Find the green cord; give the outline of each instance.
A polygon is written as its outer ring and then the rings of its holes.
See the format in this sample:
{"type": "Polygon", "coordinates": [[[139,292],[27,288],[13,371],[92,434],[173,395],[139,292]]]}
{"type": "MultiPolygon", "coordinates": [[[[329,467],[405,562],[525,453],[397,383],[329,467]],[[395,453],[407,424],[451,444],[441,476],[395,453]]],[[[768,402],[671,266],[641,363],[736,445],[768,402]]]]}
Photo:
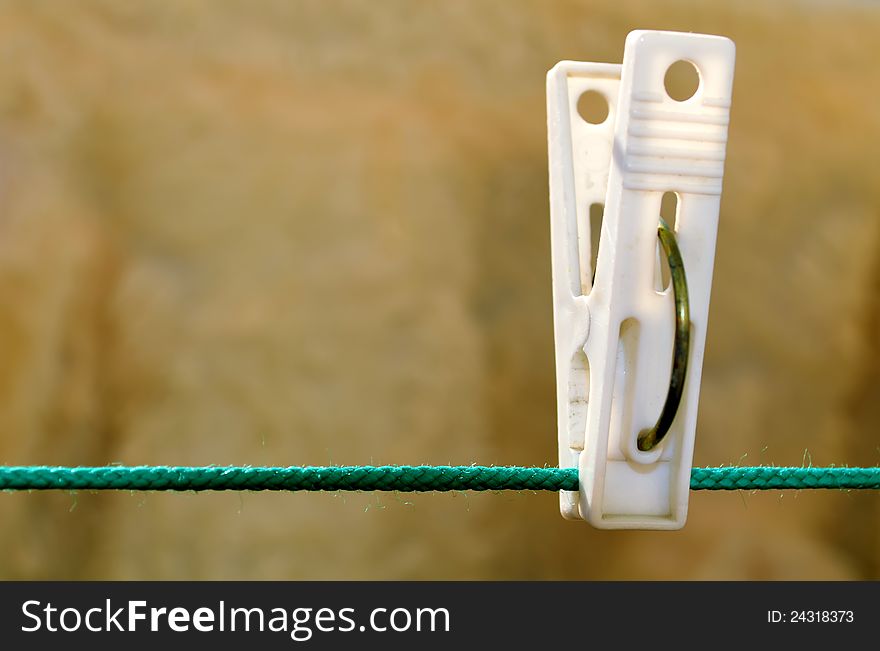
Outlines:
{"type": "MultiPolygon", "coordinates": [[[[549,491],[578,490],[577,469],[525,467],[467,466],[365,466],[287,467],[209,466],[204,467],[142,466],[69,467],[53,466],[0,466],[0,490],[148,490],[201,491],[206,490],[357,491],[545,490],[549,491]]],[[[868,468],[823,467],[814,468],[758,466],[760,467],[692,468],[690,488],[694,490],[851,489],[880,489],[880,467],[868,468]]]]}

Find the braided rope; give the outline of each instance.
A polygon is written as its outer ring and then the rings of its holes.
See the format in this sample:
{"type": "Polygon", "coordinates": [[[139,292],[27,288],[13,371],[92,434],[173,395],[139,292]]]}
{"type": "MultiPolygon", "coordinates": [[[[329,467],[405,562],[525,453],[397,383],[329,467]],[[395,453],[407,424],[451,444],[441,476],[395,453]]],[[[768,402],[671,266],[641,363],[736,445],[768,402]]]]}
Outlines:
{"type": "Polygon", "coordinates": [[[816,467],[773,467],[760,466],[748,467],[693,468],[691,475],[691,490],[734,490],[813,489],[880,489],[880,468],[816,467]]]}
{"type": "Polygon", "coordinates": [[[20,467],[0,467],[0,489],[13,490],[75,489],[92,490],[158,490],[201,491],[205,490],[356,491],[543,490],[577,490],[577,471],[553,468],[461,466],[384,466],[292,467],[189,467],[139,466],[77,467],[24,466],[20,467]]]}
{"type": "MultiPolygon", "coordinates": [[[[577,469],[525,467],[441,466],[233,467],[116,466],[96,467],[22,466],[0,466],[0,490],[156,490],[179,491],[231,490],[324,491],[363,491],[544,490],[549,491],[578,490],[577,469]]],[[[880,468],[835,468],[761,467],[692,468],[691,490],[852,489],[880,489],[880,468]]]]}

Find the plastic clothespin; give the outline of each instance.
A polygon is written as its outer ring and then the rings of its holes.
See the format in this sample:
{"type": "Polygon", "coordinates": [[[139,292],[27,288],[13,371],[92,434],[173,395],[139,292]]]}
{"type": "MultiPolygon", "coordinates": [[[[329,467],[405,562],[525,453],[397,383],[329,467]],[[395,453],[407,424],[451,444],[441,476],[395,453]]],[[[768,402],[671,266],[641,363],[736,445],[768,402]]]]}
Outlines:
{"type": "Polygon", "coordinates": [[[725,37],[660,31],[634,31],[626,39],[623,65],[561,61],[547,76],[553,286],[557,384],[559,465],[579,468],[579,492],[561,492],[561,514],[606,529],[679,529],[685,524],[728,127],[735,55],[735,44],[725,37]],[[694,96],[681,102],[669,96],[664,81],[670,66],[680,61],[690,62],[700,77],[694,96]],[[577,102],[587,91],[596,91],[608,102],[608,117],[598,125],[580,117],[577,102]],[[604,204],[596,270],[591,267],[591,205],[604,204]],[[662,196],[673,191],[678,201],[674,224],[658,232],[662,196]],[[667,256],[673,280],[664,288],[659,261],[667,256]]]}

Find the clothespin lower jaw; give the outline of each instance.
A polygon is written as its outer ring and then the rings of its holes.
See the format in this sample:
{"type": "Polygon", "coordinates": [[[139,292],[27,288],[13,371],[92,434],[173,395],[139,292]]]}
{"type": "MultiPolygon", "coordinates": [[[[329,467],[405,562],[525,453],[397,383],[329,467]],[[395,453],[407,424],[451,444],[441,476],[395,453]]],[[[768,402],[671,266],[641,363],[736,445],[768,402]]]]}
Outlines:
{"type": "Polygon", "coordinates": [[[585,519],[599,528],[678,529],[686,520],[699,390],[712,275],[735,54],[733,42],[720,36],[637,30],[627,37],[623,65],[563,61],[550,70],[547,82],[553,288],[556,355],[559,466],[579,468],[579,492],[561,492],[561,511],[569,519],[585,519]],[[663,84],[668,70],[679,61],[689,62],[700,75],[693,97],[672,99],[663,84]],[[607,118],[587,121],[577,108],[585,93],[597,93],[607,101],[607,118]],[[661,201],[665,193],[673,193],[678,206],[662,239],[658,235],[661,201]],[[597,204],[604,204],[596,261],[594,236],[597,204]],[[674,282],[664,285],[660,261],[668,257],[674,282]]]}

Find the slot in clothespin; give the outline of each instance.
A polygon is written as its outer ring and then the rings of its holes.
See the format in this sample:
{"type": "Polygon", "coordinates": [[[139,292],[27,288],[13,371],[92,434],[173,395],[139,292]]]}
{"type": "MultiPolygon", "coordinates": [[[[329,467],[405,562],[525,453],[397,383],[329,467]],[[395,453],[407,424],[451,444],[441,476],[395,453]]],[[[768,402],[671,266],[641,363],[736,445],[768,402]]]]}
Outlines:
{"type": "Polygon", "coordinates": [[[660,31],[634,31],[626,39],[623,65],[561,61],[547,75],[553,289],[557,384],[559,465],[563,468],[579,468],[579,492],[561,492],[561,514],[606,529],[679,529],[685,524],[728,127],[735,54],[734,43],[725,37],[660,31]],[[700,77],[694,96],[682,101],[670,97],[663,83],[670,66],[680,61],[690,62],[700,77]],[[579,98],[591,90],[607,100],[608,116],[598,124],[589,123],[578,112],[579,98]],[[596,265],[593,270],[590,213],[594,204],[604,204],[596,265]],[[676,216],[665,231],[660,224],[661,199],[669,191],[677,197],[676,216]],[[668,259],[672,282],[664,288],[659,260],[668,259]]]}

